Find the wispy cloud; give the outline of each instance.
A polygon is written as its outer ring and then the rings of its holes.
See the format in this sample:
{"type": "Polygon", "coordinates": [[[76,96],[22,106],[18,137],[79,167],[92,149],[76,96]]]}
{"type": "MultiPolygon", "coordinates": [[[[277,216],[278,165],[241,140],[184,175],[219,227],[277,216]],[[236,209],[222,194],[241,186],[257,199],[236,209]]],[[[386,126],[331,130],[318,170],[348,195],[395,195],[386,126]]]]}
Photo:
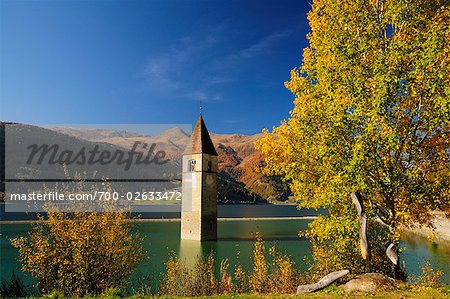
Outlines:
{"type": "Polygon", "coordinates": [[[257,55],[270,53],[274,46],[282,39],[288,36],[292,33],[292,30],[284,30],[286,31],[276,32],[264,37],[257,42],[243,49],[236,54],[238,58],[243,58],[248,59],[252,58],[257,55]]]}
{"type": "Polygon", "coordinates": [[[146,86],[151,90],[163,93],[172,94],[191,100],[207,102],[212,101],[221,101],[223,97],[218,86],[222,86],[233,81],[233,75],[240,67],[240,62],[257,58],[258,56],[269,54],[281,40],[292,34],[290,30],[275,32],[263,37],[251,44],[247,44],[224,51],[224,45],[229,46],[229,40],[225,39],[227,26],[222,25],[206,31],[202,34],[189,36],[180,39],[173,44],[167,52],[151,57],[146,64],[143,73],[146,86]]]}
{"type": "Polygon", "coordinates": [[[211,64],[211,67],[215,69],[219,69],[225,66],[229,69],[234,68],[242,64],[245,60],[249,60],[257,58],[264,55],[270,54],[277,45],[285,38],[286,38],[294,32],[291,30],[285,30],[281,31],[275,32],[261,38],[255,42],[237,50],[230,54],[223,57],[219,57],[216,61],[211,64]]]}
{"type": "Polygon", "coordinates": [[[198,38],[193,36],[185,37],[177,41],[166,53],[150,58],[145,67],[143,74],[147,87],[155,91],[170,93],[175,93],[181,97],[193,100],[204,101],[215,101],[220,100],[221,96],[207,89],[206,87],[217,84],[212,81],[208,81],[200,82],[193,87],[192,80],[202,76],[202,65],[200,61],[209,50],[214,48],[218,43],[218,38],[223,27],[219,26],[210,30],[205,36],[198,38]]]}

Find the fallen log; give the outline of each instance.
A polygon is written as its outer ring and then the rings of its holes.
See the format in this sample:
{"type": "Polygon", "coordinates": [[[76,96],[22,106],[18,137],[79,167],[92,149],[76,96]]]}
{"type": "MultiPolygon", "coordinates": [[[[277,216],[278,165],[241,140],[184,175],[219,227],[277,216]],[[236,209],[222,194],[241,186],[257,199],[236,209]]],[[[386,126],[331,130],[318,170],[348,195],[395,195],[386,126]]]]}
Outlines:
{"type": "Polygon", "coordinates": [[[304,293],[308,293],[316,291],[324,288],[331,284],[336,280],[343,277],[349,273],[348,269],[344,270],[333,272],[325,276],[316,283],[312,284],[304,285],[299,285],[297,289],[297,294],[304,293]]]}

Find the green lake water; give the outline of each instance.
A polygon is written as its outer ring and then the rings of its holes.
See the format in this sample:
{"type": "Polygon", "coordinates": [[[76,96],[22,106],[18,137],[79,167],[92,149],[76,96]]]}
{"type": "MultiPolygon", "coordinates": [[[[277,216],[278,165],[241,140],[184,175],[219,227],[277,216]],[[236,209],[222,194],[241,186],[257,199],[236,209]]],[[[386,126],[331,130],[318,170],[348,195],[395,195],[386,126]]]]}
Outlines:
{"type": "MultiPolygon", "coordinates": [[[[188,263],[192,263],[198,255],[207,255],[211,250],[215,252],[219,264],[221,259],[229,259],[230,269],[234,270],[234,265],[238,259],[245,269],[250,269],[253,240],[255,232],[260,232],[269,245],[275,243],[280,250],[286,252],[292,256],[301,268],[303,264],[302,261],[305,256],[310,256],[310,248],[308,240],[302,240],[297,237],[297,232],[306,228],[310,220],[304,219],[282,219],[278,220],[235,220],[219,221],[218,232],[220,241],[199,243],[195,241],[179,240],[180,230],[180,221],[167,221],[135,222],[136,228],[145,239],[145,248],[148,253],[147,258],[137,269],[132,278],[134,285],[139,285],[144,282],[148,284],[153,279],[157,278],[164,269],[164,264],[170,253],[176,254],[188,263]]],[[[443,244],[437,244],[415,237],[405,237],[402,245],[407,249],[403,257],[409,275],[416,275],[420,272],[419,265],[424,265],[424,259],[429,260],[434,269],[444,271],[443,283],[450,284],[450,246],[443,244]]],[[[11,247],[9,240],[17,236],[26,235],[30,228],[30,224],[1,224],[0,247],[1,279],[9,279],[14,270],[19,275],[30,284],[30,278],[20,271],[20,265],[17,260],[17,251],[11,247]]]]}

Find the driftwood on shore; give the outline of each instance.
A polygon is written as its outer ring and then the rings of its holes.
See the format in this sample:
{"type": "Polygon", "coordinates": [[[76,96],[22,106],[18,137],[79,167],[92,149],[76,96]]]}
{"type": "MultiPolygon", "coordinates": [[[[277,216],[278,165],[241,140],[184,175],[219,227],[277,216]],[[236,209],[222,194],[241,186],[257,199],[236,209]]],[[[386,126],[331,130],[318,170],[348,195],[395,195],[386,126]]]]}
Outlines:
{"type": "Polygon", "coordinates": [[[352,192],[351,197],[356,208],[360,225],[360,245],[362,258],[366,260],[370,258],[370,250],[369,243],[367,239],[367,216],[365,211],[363,202],[361,194],[358,192],[352,192]]]}
{"type": "Polygon", "coordinates": [[[302,293],[307,293],[316,291],[326,287],[331,284],[336,280],[343,277],[349,273],[349,270],[345,270],[333,272],[325,276],[316,283],[312,284],[304,285],[299,285],[297,289],[297,294],[302,293]]]}

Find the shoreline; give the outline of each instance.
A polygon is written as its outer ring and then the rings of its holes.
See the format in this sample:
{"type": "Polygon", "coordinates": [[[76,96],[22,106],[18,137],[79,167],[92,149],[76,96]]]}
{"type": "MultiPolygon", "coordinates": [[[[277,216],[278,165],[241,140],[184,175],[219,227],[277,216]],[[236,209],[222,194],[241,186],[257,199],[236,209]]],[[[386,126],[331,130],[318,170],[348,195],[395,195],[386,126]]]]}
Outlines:
{"type": "Polygon", "coordinates": [[[444,212],[432,212],[432,215],[434,215],[432,222],[435,228],[433,229],[426,227],[416,225],[411,227],[405,227],[403,231],[407,234],[414,235],[429,239],[431,241],[438,243],[450,243],[450,218],[446,217],[444,212]]]}
{"type": "MultiPolygon", "coordinates": [[[[253,220],[257,221],[272,220],[312,220],[317,218],[317,216],[300,216],[298,217],[236,217],[218,218],[218,221],[222,222],[227,221],[246,221],[253,220]]],[[[164,218],[142,219],[137,218],[135,219],[127,219],[127,221],[134,222],[179,222],[182,220],[179,218],[164,218]]],[[[23,224],[41,222],[45,222],[49,220],[0,220],[0,225],[5,224],[9,225],[12,224],[23,224]]]]}
{"type": "MultiPolygon", "coordinates": [[[[433,229],[427,227],[413,226],[404,228],[404,234],[411,236],[416,236],[427,239],[433,242],[440,243],[450,243],[450,218],[446,218],[444,212],[433,212],[434,217],[433,223],[436,227],[433,229]]],[[[218,218],[218,222],[239,221],[267,221],[290,220],[314,220],[319,216],[288,216],[284,217],[228,217],[224,218],[222,217],[218,218]]],[[[127,219],[127,221],[134,222],[180,222],[181,218],[155,218],[143,219],[136,218],[132,219],[127,219]]],[[[34,223],[48,220],[0,220],[0,225],[25,224],[34,223]]]]}

